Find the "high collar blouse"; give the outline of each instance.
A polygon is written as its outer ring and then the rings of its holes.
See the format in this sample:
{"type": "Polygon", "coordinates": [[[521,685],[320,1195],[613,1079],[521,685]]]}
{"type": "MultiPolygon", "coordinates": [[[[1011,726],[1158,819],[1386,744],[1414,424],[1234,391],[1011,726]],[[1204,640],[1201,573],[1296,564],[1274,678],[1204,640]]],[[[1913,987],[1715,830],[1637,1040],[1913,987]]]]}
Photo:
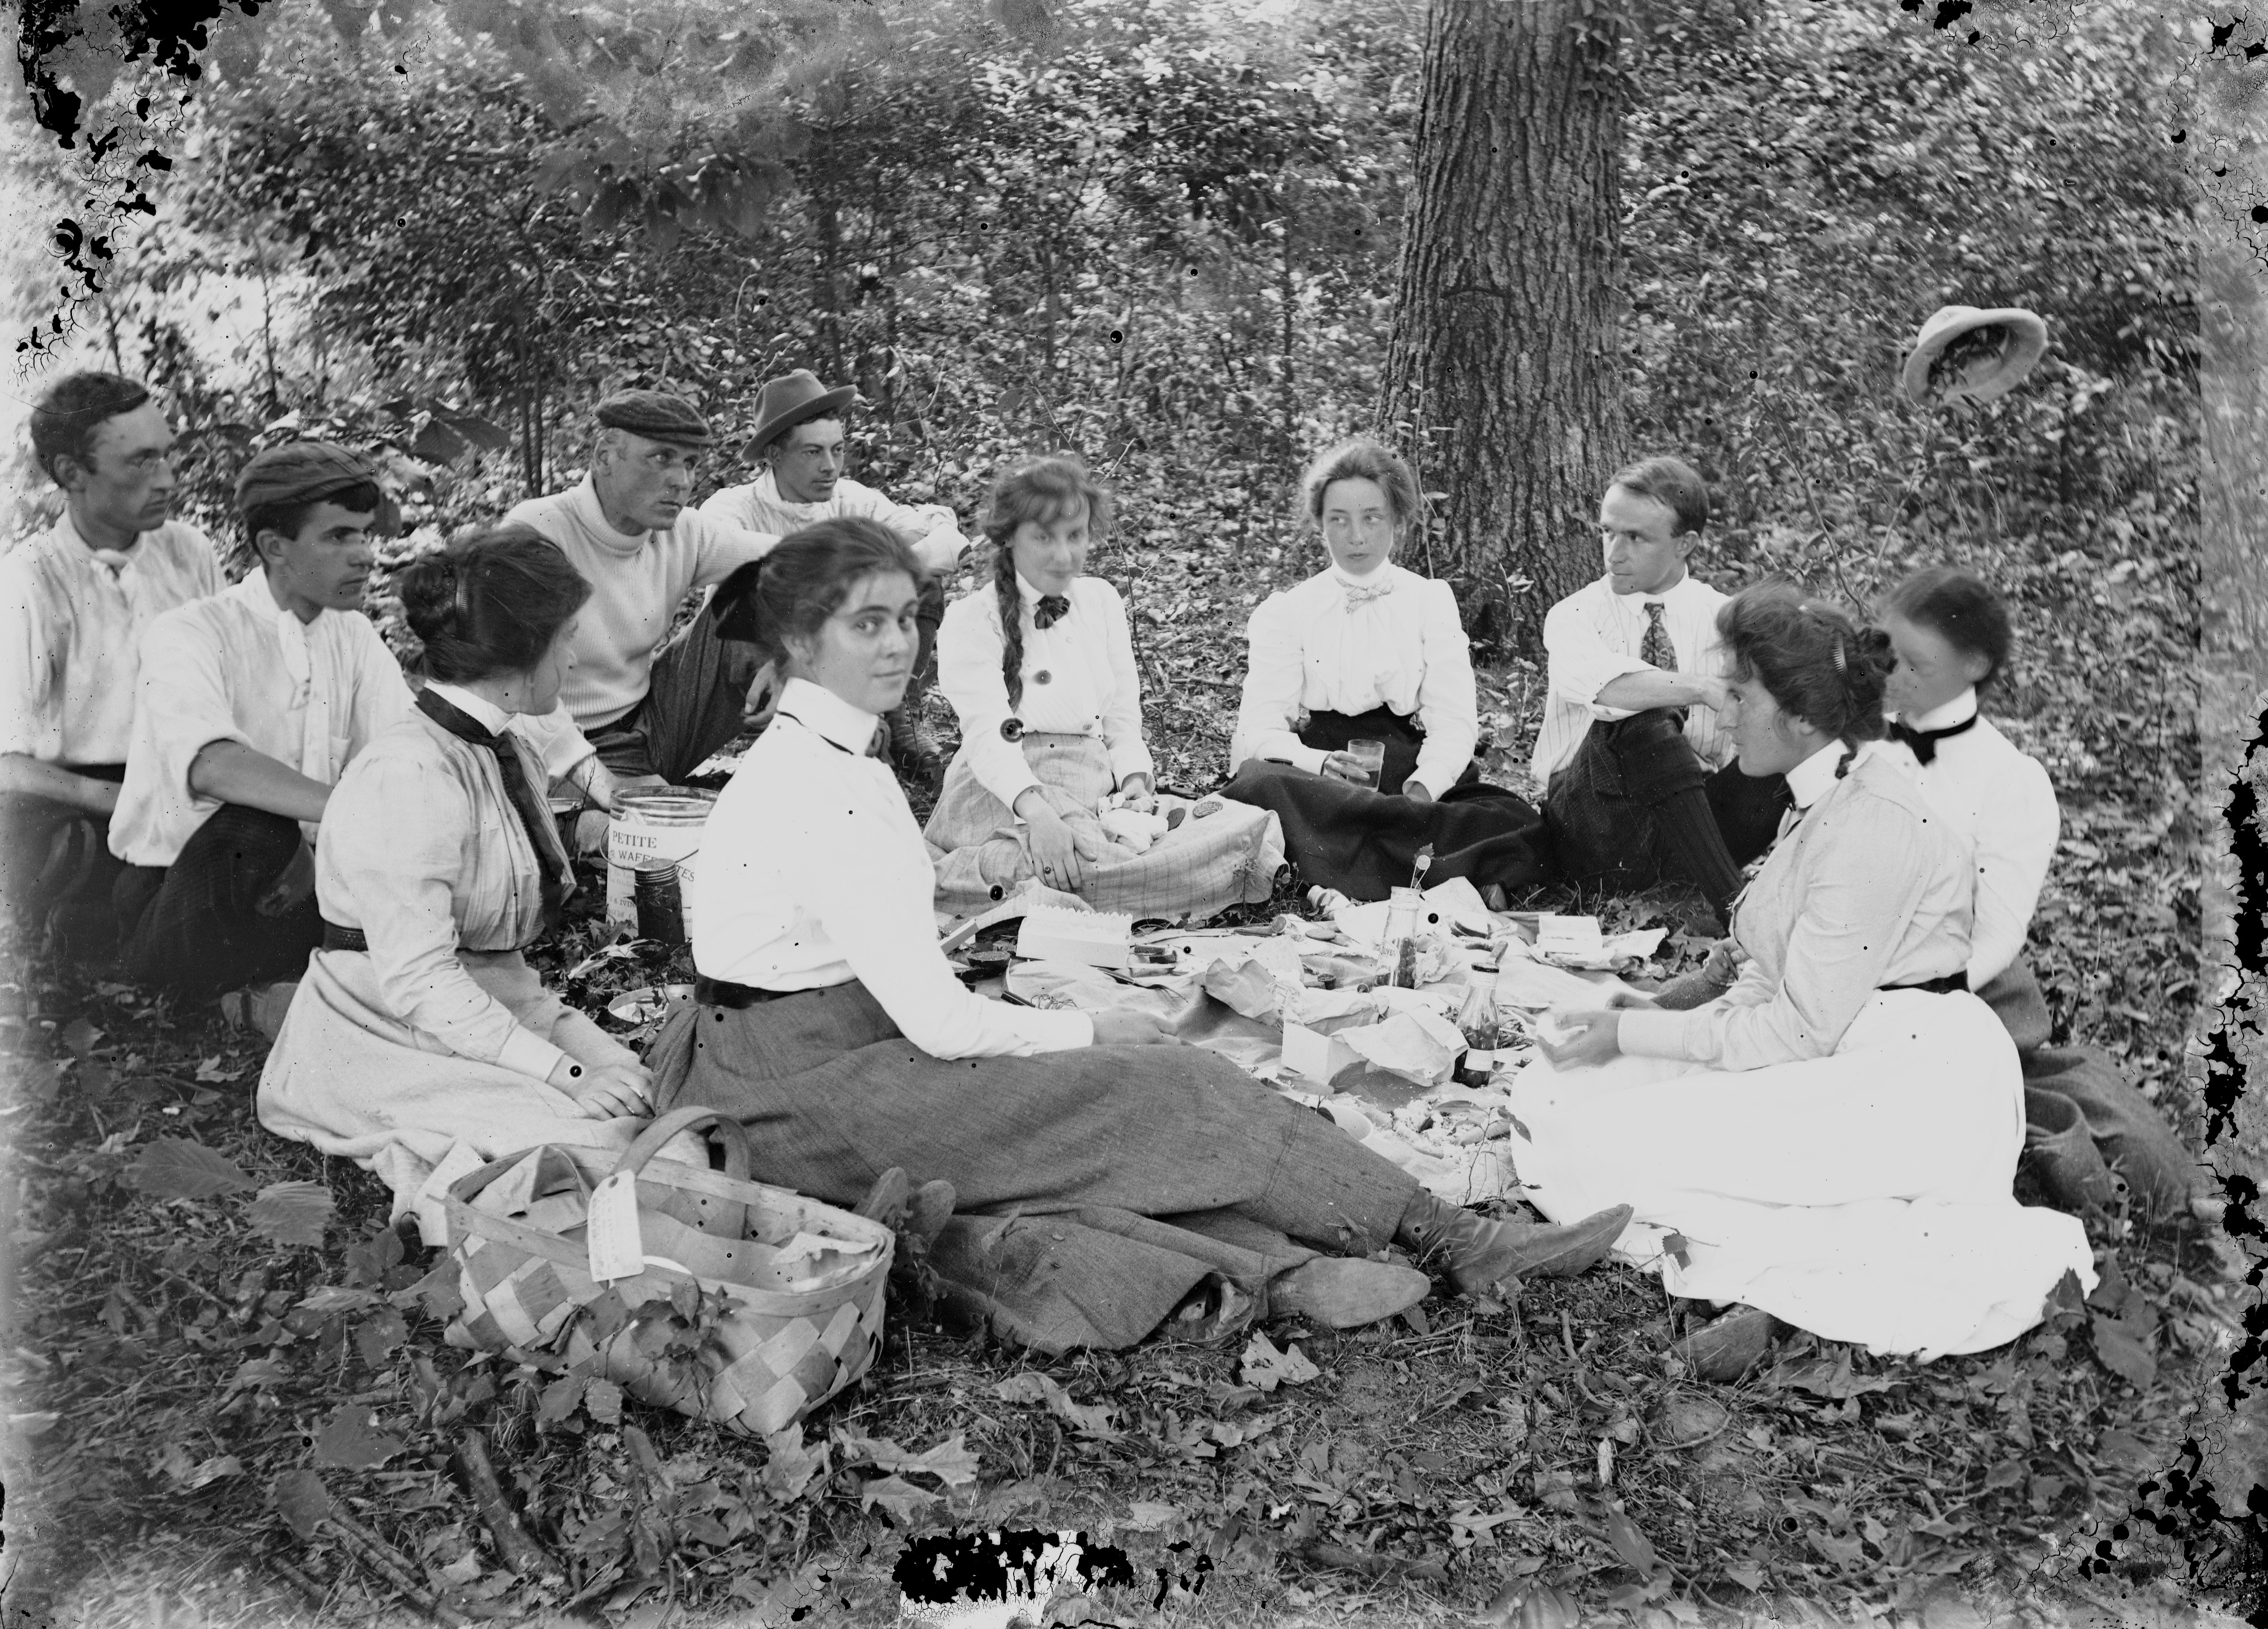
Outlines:
{"type": "Polygon", "coordinates": [[[1252,758],[1282,761],[1318,773],[1329,753],[1305,746],[1297,734],[1301,715],[1324,711],[1356,716],[1382,707],[1415,722],[1426,736],[1413,776],[1437,796],[1456,784],[1470,760],[1479,735],[1476,688],[1467,639],[1449,585],[1418,575],[1389,562],[1351,596],[1349,580],[1334,567],[1263,601],[1248,622],[1248,666],[1229,756],[1230,770],[1252,758]]]}
{"type": "Polygon", "coordinates": [[[1937,741],[1933,760],[1926,765],[1913,763],[1902,744],[1898,748],[1932,804],[1972,846],[1976,877],[1975,923],[1968,972],[1971,989],[1980,989],[2010,965],[2021,953],[2058,840],[2061,816],[2055,792],[2047,770],[1977,712],[1977,695],[1972,689],[1938,709],[1904,721],[1918,731],[1939,730],[1976,718],[1970,728],[1937,741]]]}
{"type": "MultiPolygon", "coordinates": [[[[543,912],[538,857],[506,792],[495,752],[461,739],[414,709],[376,737],[349,765],[329,801],[316,846],[316,899],[326,920],[362,930],[386,1004],[394,1015],[455,1053],[544,1080],[564,1055],[558,1047],[526,1028],[465,971],[458,952],[505,952],[529,945],[542,930],[543,912]]],[[[543,784],[541,757],[516,719],[501,733],[534,785],[543,784]]],[[[447,701],[490,727],[500,721],[496,711],[454,687],[436,686],[447,701]]]]}
{"type": "Polygon", "coordinates": [[[783,689],[775,719],[741,760],[706,822],[696,874],[692,950],[696,967],[708,977],[772,991],[791,991],[861,982],[916,1047],[939,1058],[1028,1055],[1090,1045],[1093,1022],[1085,1014],[1013,1006],[980,998],[964,987],[940,951],[932,905],[937,877],[926,847],[892,769],[866,752],[879,719],[806,680],[792,678],[783,689]]]}
{"type": "Polygon", "coordinates": [[[1622,1013],[1616,1034],[1627,1053],[1695,1060],[1736,1072],[1828,1056],[1878,990],[1962,973],[1969,962],[1972,892],[1966,845],[1915,784],[1904,755],[1867,742],[1840,780],[1833,771],[1845,749],[1838,741],[1788,772],[1800,812],[1735,904],[1732,935],[1750,960],[1725,997],[1688,1012],[1637,1008],[1622,1013]]]}
{"type": "Polygon", "coordinates": [[[1021,699],[1011,708],[1003,667],[1005,638],[998,593],[991,586],[956,601],[946,609],[937,641],[939,683],[960,721],[964,755],[981,785],[1012,809],[1019,794],[1039,783],[1019,745],[1002,735],[1002,726],[1012,716],[1028,732],[1097,736],[1108,752],[1115,783],[1153,772],[1152,758],[1143,739],[1140,687],[1127,613],[1116,589],[1101,578],[1079,577],[1068,586],[1069,613],[1041,630],[1033,620],[1040,594],[1018,576],[1018,608],[1023,643],[1021,699]]]}

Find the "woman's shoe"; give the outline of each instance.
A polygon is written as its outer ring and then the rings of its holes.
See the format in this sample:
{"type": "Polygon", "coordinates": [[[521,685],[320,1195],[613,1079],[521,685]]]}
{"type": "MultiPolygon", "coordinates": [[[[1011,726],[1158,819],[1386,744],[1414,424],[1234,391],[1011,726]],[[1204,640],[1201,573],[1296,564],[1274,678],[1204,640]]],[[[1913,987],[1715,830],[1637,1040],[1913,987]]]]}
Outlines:
{"type": "Polygon", "coordinates": [[[1722,1383],[1736,1382],[1765,1359],[1775,1341],[1793,1327],[1760,1308],[1741,1306],[1672,1345],[1669,1350],[1698,1378],[1722,1383]]]}
{"type": "Polygon", "coordinates": [[[1633,1214],[1629,1205],[1616,1205],[1571,1224],[1535,1224],[1490,1220],[1421,1190],[1403,1214],[1396,1240],[1418,1251],[1443,1255],[1452,1283],[1463,1294],[1484,1294],[1508,1278],[1578,1275],[1606,1257],[1633,1214]]]}
{"type": "Polygon", "coordinates": [[[1424,1272],[1398,1264],[1357,1258],[1319,1257],[1273,1277],[1268,1286],[1267,1304],[1270,1316],[1294,1316],[1329,1329],[1351,1329],[1375,1323],[1418,1304],[1431,1290],[1431,1281],[1424,1272]]]}

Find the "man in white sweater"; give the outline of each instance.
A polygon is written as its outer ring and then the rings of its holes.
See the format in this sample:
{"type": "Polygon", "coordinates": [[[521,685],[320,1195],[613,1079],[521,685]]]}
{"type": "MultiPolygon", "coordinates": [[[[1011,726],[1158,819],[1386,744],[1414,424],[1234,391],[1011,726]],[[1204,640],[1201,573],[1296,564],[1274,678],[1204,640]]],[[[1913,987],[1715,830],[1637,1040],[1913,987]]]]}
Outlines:
{"type": "Polygon", "coordinates": [[[857,393],[850,385],[828,389],[808,370],[797,370],[763,383],[755,402],[755,427],[743,452],[762,468],[754,482],[721,489],[703,504],[700,513],[747,531],[783,535],[827,519],[854,517],[877,520],[909,543],[933,576],[921,594],[917,617],[919,641],[914,678],[900,707],[889,715],[893,758],[898,769],[913,770],[934,783],[942,766],[939,756],[917,728],[919,697],[934,674],[934,644],[945,606],[944,577],[956,567],[968,547],[951,509],[940,505],[905,505],[846,475],[845,414],[857,393]]]}
{"type": "Polygon", "coordinates": [[[578,618],[574,643],[577,665],[563,689],[563,700],[608,769],[618,778],[679,783],[740,733],[761,661],[754,646],[718,638],[714,606],[704,609],[673,639],[669,630],[688,593],[712,586],[773,548],[777,534],[747,530],[689,507],[698,457],[715,439],[709,424],[689,402],[654,390],[628,390],[607,397],[597,408],[598,431],[590,472],[580,485],[514,506],[505,522],[530,527],[561,549],[595,589],[578,618]]]}

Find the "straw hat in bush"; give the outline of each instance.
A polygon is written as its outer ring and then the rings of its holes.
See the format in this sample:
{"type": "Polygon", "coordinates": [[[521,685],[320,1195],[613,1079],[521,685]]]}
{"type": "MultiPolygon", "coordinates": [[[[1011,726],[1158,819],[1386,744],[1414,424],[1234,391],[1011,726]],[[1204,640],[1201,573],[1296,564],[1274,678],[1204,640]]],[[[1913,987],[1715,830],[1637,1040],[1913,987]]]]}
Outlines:
{"type": "Polygon", "coordinates": [[[1910,402],[1921,405],[1934,396],[1947,402],[1963,398],[1980,402],[1999,397],[2022,380],[2043,355],[2047,341],[2046,324],[2036,313],[2021,308],[1982,309],[1963,306],[1948,306],[1937,310],[1922,327],[1902,372],[1902,386],[1910,402]]]}

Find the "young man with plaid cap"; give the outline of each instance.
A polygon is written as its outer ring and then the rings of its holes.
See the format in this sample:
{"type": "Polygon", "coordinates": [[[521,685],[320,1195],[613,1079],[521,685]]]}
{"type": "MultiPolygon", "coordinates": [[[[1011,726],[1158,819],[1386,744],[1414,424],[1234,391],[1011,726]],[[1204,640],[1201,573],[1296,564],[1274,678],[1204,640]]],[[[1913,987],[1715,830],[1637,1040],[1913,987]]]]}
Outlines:
{"type": "Polygon", "coordinates": [[[753,645],[718,638],[715,607],[706,608],[673,638],[669,634],[678,609],[691,591],[712,586],[773,548],[777,535],[740,528],[689,507],[697,461],[715,439],[709,423],[690,402],[661,392],[640,389],[610,394],[597,407],[598,431],[590,472],[578,486],[515,505],[504,523],[528,526],[561,549],[595,589],[579,615],[574,647],[578,665],[565,684],[563,699],[609,771],[625,780],[679,783],[740,733],[760,661],[753,645]]]}

